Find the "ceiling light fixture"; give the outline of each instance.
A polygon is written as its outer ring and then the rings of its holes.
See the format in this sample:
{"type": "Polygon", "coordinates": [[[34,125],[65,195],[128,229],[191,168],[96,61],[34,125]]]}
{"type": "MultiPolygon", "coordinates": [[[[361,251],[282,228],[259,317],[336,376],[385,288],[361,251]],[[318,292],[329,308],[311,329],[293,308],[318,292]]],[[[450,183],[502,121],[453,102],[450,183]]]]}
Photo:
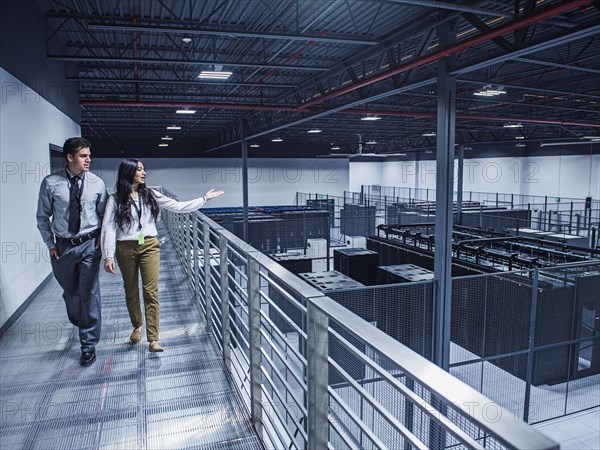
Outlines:
{"type": "Polygon", "coordinates": [[[340,147],[336,145],[334,146],[333,147],[332,145],[331,150],[340,150],[340,147]]]}
{"type": "Polygon", "coordinates": [[[492,97],[502,95],[507,93],[502,86],[497,86],[490,84],[488,84],[477,90],[474,93],[475,96],[488,97],[492,97]]]}
{"type": "Polygon", "coordinates": [[[524,126],[520,123],[513,122],[510,122],[503,124],[503,127],[506,128],[521,128],[524,126]]]}
{"type": "Polygon", "coordinates": [[[519,143],[515,144],[515,147],[519,147],[521,148],[526,147],[526,144],[524,143],[519,143]]]}
{"type": "Polygon", "coordinates": [[[323,131],[320,129],[312,129],[307,131],[309,133],[320,133],[323,131]]]}
{"type": "Polygon", "coordinates": [[[196,112],[196,110],[186,109],[179,109],[175,111],[177,112],[175,113],[180,114],[195,114],[196,112]]]}
{"type": "Polygon", "coordinates": [[[174,126],[167,126],[166,129],[169,130],[180,130],[181,128],[182,127],[178,126],[172,125],[174,126]]]}
{"type": "Polygon", "coordinates": [[[182,40],[184,43],[188,44],[192,42],[192,39],[189,37],[183,37],[182,40]]]}
{"type": "Polygon", "coordinates": [[[260,146],[259,144],[255,143],[249,145],[251,146],[249,147],[254,148],[259,148],[260,146]]]}
{"type": "Polygon", "coordinates": [[[581,139],[585,139],[589,140],[593,142],[597,142],[600,141],[600,135],[598,136],[585,136],[581,137],[581,139]]]}
{"type": "Polygon", "coordinates": [[[571,141],[569,142],[558,142],[540,143],[540,147],[554,146],[573,145],[589,145],[596,141],[571,141]]]}
{"type": "Polygon", "coordinates": [[[282,138],[278,137],[273,139],[272,138],[272,142],[282,142],[283,140],[282,138]]]}
{"type": "Polygon", "coordinates": [[[426,132],[422,133],[422,136],[425,137],[436,137],[436,132],[426,132]]]}
{"type": "Polygon", "coordinates": [[[225,80],[229,78],[233,73],[231,72],[226,72],[206,71],[202,71],[198,76],[198,78],[205,79],[221,79],[225,80]]]}
{"type": "Polygon", "coordinates": [[[169,144],[167,143],[162,143],[157,146],[161,147],[168,147],[169,144]]]}
{"type": "Polygon", "coordinates": [[[161,137],[161,140],[173,140],[173,138],[168,136],[164,136],[166,137],[161,137]]]}
{"type": "Polygon", "coordinates": [[[368,140],[370,141],[366,141],[366,144],[370,145],[374,145],[377,144],[377,141],[373,140],[368,140]]]}
{"type": "Polygon", "coordinates": [[[203,70],[198,76],[198,78],[203,79],[225,80],[229,79],[229,77],[234,73],[227,71],[222,71],[218,70],[212,71],[203,70]]]}
{"type": "Polygon", "coordinates": [[[523,136],[515,136],[515,139],[519,140],[523,140],[526,138],[523,136]]]}
{"type": "Polygon", "coordinates": [[[381,117],[376,115],[367,114],[367,115],[361,118],[361,120],[366,121],[374,121],[381,120],[381,117]]]}

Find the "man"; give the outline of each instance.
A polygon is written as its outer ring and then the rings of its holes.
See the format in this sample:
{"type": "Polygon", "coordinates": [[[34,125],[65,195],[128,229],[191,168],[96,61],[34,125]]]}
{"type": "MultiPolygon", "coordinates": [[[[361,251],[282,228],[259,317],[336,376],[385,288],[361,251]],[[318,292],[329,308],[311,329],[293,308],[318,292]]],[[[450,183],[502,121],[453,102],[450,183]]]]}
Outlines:
{"type": "Polygon", "coordinates": [[[61,286],[69,320],[74,325],[79,328],[81,347],[80,365],[89,367],[96,359],[95,348],[100,338],[101,320],[101,299],[99,285],[99,270],[101,255],[99,239],[101,226],[107,199],[107,194],[104,181],[89,171],[91,159],[90,143],[82,138],[71,138],[64,141],[63,152],[68,167],[45,177],[41,184],[37,212],[37,224],[43,239],[49,250],[53,273],[61,286]]]}

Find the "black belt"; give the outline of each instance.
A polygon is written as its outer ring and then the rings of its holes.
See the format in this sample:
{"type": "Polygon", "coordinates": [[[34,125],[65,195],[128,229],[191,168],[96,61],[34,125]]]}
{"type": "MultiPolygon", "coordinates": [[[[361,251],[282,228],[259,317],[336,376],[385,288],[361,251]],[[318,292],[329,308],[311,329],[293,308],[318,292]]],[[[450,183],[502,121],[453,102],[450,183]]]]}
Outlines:
{"type": "Polygon", "coordinates": [[[56,241],[64,244],[68,244],[73,246],[77,246],[82,244],[93,238],[94,238],[100,235],[100,229],[97,229],[89,233],[84,234],[80,236],[71,238],[64,238],[56,235],[56,241]]]}

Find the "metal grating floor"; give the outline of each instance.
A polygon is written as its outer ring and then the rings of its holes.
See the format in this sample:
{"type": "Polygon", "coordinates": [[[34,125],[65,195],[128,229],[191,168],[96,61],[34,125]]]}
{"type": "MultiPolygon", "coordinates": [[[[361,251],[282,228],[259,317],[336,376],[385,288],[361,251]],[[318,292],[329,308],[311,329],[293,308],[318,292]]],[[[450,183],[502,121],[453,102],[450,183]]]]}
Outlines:
{"type": "MultiPolygon", "coordinates": [[[[161,307],[161,343],[166,351],[161,354],[150,354],[145,337],[137,344],[129,344],[129,338],[132,328],[128,317],[120,275],[111,276],[101,271],[103,326],[101,341],[97,349],[98,360],[88,368],[79,366],[79,344],[75,328],[68,322],[60,288],[53,278],[0,341],[0,449],[177,449],[181,448],[214,449],[262,449],[262,445],[252,427],[245,408],[227,376],[225,367],[204,327],[204,323],[168,237],[161,239],[161,278],[159,287],[161,307]]],[[[162,236],[168,236],[163,228],[162,236]]]]}

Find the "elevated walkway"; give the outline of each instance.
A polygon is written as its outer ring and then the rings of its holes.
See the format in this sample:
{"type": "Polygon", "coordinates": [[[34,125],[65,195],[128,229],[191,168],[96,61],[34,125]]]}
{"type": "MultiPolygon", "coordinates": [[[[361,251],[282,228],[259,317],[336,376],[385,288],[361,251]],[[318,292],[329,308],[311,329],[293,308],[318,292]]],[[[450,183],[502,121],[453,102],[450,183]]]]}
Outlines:
{"type": "Polygon", "coordinates": [[[145,338],[133,346],[128,340],[132,329],[126,309],[121,275],[111,276],[101,270],[102,308],[103,313],[102,336],[97,351],[98,360],[91,366],[83,369],[79,364],[79,344],[76,329],[68,322],[60,288],[54,278],[47,284],[21,317],[0,341],[0,449],[34,448],[47,449],[170,449],[174,448],[247,449],[262,449],[261,444],[252,427],[245,407],[230,379],[197,307],[166,232],[162,228],[160,285],[161,319],[161,344],[166,348],[163,354],[149,354],[145,338]]]}

